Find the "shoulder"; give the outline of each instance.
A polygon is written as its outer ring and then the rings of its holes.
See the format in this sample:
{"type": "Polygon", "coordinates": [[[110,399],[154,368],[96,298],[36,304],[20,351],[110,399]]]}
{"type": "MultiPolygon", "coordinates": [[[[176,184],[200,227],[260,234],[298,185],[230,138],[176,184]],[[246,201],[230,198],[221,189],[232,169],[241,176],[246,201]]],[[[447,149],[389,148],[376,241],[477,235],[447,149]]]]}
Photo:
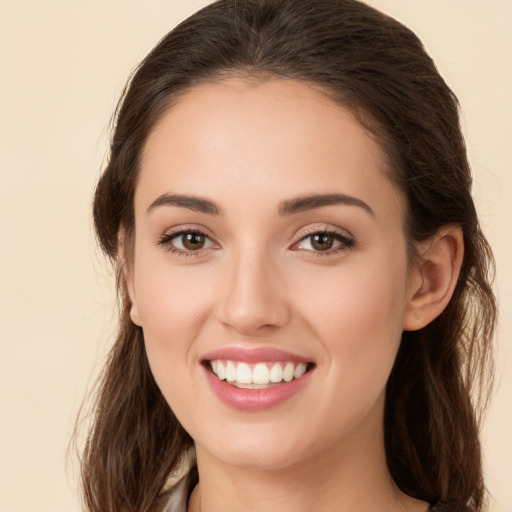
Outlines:
{"type": "Polygon", "coordinates": [[[161,494],[154,503],[151,509],[151,512],[187,512],[188,493],[189,483],[187,476],[185,476],[168,490],[161,494]]]}

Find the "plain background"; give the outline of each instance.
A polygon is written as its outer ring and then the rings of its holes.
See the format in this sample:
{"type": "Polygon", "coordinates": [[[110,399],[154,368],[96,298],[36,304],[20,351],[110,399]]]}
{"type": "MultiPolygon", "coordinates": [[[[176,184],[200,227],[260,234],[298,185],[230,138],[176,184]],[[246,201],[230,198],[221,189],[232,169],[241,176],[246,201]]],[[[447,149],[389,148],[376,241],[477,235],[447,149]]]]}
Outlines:
{"type": "MultiPolygon", "coordinates": [[[[96,249],[90,221],[90,205],[93,188],[105,158],[109,120],[124,83],[133,67],[172,26],[208,2],[196,0],[138,1],[16,1],[0,0],[0,469],[0,512],[79,512],[76,470],[66,466],[66,452],[78,409],[104,357],[114,331],[115,310],[111,270],[96,249]]],[[[494,248],[498,266],[498,287],[502,315],[498,341],[498,387],[483,433],[487,478],[492,495],[491,512],[512,512],[512,270],[512,212],[510,167],[512,160],[512,0],[372,0],[368,2],[402,21],[418,33],[461,102],[465,134],[475,176],[474,193],[483,226],[494,248]]]]}

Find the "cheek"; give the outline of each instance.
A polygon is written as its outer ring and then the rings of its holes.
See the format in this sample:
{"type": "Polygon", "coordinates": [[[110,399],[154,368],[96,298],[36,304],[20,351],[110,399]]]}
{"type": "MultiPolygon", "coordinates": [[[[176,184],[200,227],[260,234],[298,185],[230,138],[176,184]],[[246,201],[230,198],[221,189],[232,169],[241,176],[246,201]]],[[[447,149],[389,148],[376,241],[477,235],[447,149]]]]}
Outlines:
{"type": "Polygon", "coordinates": [[[144,340],[147,356],[152,374],[166,401],[184,426],[194,425],[193,416],[189,405],[197,401],[194,384],[197,377],[197,349],[194,344],[203,323],[201,308],[204,301],[199,290],[174,276],[161,275],[156,281],[149,274],[145,280],[141,280],[144,284],[139,290],[140,304],[139,308],[143,324],[144,340]]]}
{"type": "MultiPolygon", "coordinates": [[[[332,272],[328,279],[314,279],[302,282],[309,292],[308,300],[301,304],[302,315],[310,329],[323,346],[333,380],[339,386],[347,386],[357,394],[371,393],[376,396],[384,387],[392,368],[401,339],[406,286],[405,259],[393,262],[391,258],[377,263],[340,268],[339,273],[332,272]]],[[[300,296],[298,289],[295,295],[300,296]]]]}
{"type": "Polygon", "coordinates": [[[177,349],[176,343],[186,344],[188,340],[201,325],[206,309],[211,303],[211,290],[215,285],[211,271],[201,265],[181,266],[173,267],[167,260],[166,254],[144,254],[142,250],[135,267],[135,295],[138,308],[144,328],[153,335],[152,338],[165,345],[170,345],[177,349]]]}
{"type": "Polygon", "coordinates": [[[161,258],[157,259],[141,254],[135,268],[135,295],[138,309],[142,324],[147,355],[155,379],[168,401],[174,396],[181,396],[183,392],[183,382],[193,377],[198,355],[194,342],[203,328],[211,303],[211,289],[213,285],[209,281],[208,272],[199,272],[197,267],[173,268],[161,258]]]}

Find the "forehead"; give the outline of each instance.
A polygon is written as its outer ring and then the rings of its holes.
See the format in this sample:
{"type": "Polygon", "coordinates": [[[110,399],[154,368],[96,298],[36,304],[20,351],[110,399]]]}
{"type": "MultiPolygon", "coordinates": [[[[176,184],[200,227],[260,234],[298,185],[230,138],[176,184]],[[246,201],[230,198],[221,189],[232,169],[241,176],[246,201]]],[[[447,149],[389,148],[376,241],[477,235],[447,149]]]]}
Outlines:
{"type": "Polygon", "coordinates": [[[293,80],[244,81],[235,77],[218,82],[202,84],[191,89],[170,107],[150,133],[143,152],[136,201],[147,205],[161,193],[192,193],[204,196],[213,195],[221,200],[246,196],[247,204],[255,203],[259,199],[278,202],[284,197],[316,192],[321,193],[336,192],[365,197],[372,200],[377,208],[400,210],[402,201],[398,190],[386,175],[386,159],[381,148],[355,119],[349,111],[306,83],[293,80]]]}

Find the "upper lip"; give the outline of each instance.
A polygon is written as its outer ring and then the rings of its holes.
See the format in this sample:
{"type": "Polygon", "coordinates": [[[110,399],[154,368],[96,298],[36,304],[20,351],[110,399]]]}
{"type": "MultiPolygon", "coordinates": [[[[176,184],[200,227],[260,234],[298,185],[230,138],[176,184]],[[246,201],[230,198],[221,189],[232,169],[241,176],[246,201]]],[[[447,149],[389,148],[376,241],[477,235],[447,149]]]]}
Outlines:
{"type": "Polygon", "coordinates": [[[243,347],[225,347],[205,354],[202,358],[203,361],[220,360],[229,360],[250,363],[287,361],[299,363],[307,363],[312,362],[311,360],[293,353],[270,347],[247,348],[243,347]]]}

